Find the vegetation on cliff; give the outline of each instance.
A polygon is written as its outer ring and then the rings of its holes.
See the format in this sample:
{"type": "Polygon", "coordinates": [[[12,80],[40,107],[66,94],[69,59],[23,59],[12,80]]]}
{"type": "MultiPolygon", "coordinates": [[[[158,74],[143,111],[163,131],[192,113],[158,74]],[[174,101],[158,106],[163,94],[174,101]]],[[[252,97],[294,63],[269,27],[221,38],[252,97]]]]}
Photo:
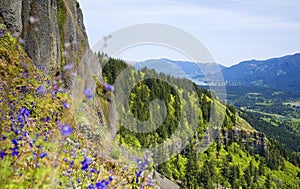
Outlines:
{"type": "Polygon", "coordinates": [[[123,161],[117,161],[107,155],[105,151],[99,151],[99,148],[76,128],[72,106],[70,99],[70,91],[64,89],[59,76],[54,80],[35,67],[32,61],[26,54],[16,39],[1,25],[0,38],[0,92],[1,96],[0,103],[0,145],[0,182],[1,188],[108,188],[138,188],[143,186],[150,188],[154,185],[149,174],[149,159],[141,159],[134,163],[128,164],[129,160],[123,161]]]}

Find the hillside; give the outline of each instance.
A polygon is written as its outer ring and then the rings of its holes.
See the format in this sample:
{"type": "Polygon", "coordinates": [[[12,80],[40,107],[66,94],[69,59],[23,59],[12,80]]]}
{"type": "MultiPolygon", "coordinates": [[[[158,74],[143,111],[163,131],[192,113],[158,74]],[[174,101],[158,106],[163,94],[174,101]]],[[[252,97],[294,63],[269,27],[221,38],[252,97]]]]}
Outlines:
{"type": "MultiPolygon", "coordinates": [[[[265,133],[269,136],[279,141],[289,149],[293,151],[299,152],[300,148],[299,121],[299,115],[300,109],[298,105],[300,99],[298,90],[299,70],[300,54],[296,54],[283,57],[259,61],[253,60],[242,62],[228,68],[219,66],[223,74],[226,85],[227,100],[240,109],[248,112],[242,116],[249,116],[248,121],[253,119],[249,117],[255,117],[259,121],[252,125],[261,132],[265,133]]],[[[207,88],[214,85],[209,78],[212,79],[214,71],[209,69],[209,64],[197,64],[192,62],[176,61],[165,59],[160,59],[156,60],[148,60],[143,62],[135,63],[134,66],[139,69],[146,67],[177,77],[183,77],[191,80],[201,86],[207,88]],[[204,69],[208,74],[208,79],[204,76],[200,68],[204,69]]]]}
{"type": "Polygon", "coordinates": [[[299,118],[300,109],[297,105],[300,98],[299,93],[299,87],[300,55],[298,52],[298,54],[258,61],[254,60],[246,61],[225,69],[222,71],[227,85],[227,96],[229,101],[236,106],[245,111],[244,118],[251,122],[255,128],[284,144],[289,149],[298,152],[300,151],[299,118]]]}
{"type": "MultiPolygon", "coordinates": [[[[187,105],[192,109],[199,107],[200,119],[195,132],[192,137],[182,151],[163,164],[160,164],[154,167],[159,173],[175,181],[182,188],[213,188],[217,186],[221,187],[236,188],[241,187],[248,188],[252,187],[257,188],[272,188],[280,185],[286,188],[295,188],[299,187],[298,176],[299,178],[299,156],[287,150],[275,141],[267,138],[265,134],[256,131],[252,126],[239,116],[236,109],[232,106],[226,106],[215,99],[213,94],[206,90],[198,88],[196,84],[199,102],[189,93],[184,94],[191,82],[189,80],[172,77],[159,73],[160,80],[170,83],[177,83],[175,90],[181,91],[178,97],[184,96],[184,103],[180,103],[176,106],[183,108],[187,105]],[[222,115],[223,110],[225,110],[224,120],[221,127],[217,129],[209,124],[214,114],[222,115]],[[189,104],[188,100],[194,102],[189,104]]],[[[193,129],[189,114],[184,114],[187,118],[182,120],[177,127],[174,127],[174,123],[177,119],[179,108],[175,108],[175,112],[170,111],[165,121],[160,128],[149,133],[142,133],[134,132],[134,128],[138,129],[140,123],[136,120],[151,120],[154,115],[148,112],[147,108],[149,101],[157,98],[166,97],[165,102],[167,110],[171,110],[172,98],[178,98],[164,84],[154,79],[146,82],[142,82],[131,91],[130,96],[130,102],[131,106],[118,108],[126,112],[130,110],[134,113],[135,119],[130,119],[131,129],[126,128],[126,121],[119,123],[119,129],[117,137],[121,144],[126,147],[130,146],[134,148],[146,147],[148,148],[160,143],[172,135],[176,129],[187,129],[187,132],[193,129]]],[[[126,81],[127,85],[137,79],[142,81],[144,77],[156,78],[159,75],[153,70],[143,68],[140,72],[136,72],[125,63],[119,60],[110,59],[103,69],[103,75],[105,80],[109,83],[117,86],[118,82],[124,82],[123,78],[118,81],[118,77],[130,78],[126,81]]],[[[177,137],[183,141],[187,133],[183,132],[177,137]]],[[[151,110],[155,112],[159,108],[153,104],[151,110]]]]}

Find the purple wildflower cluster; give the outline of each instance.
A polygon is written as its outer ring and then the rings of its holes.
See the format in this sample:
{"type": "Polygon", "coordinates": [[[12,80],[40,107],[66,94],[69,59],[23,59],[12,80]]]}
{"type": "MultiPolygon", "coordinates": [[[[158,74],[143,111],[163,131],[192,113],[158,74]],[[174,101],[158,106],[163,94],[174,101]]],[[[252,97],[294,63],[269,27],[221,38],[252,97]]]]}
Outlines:
{"type": "Polygon", "coordinates": [[[103,180],[99,182],[95,183],[95,186],[94,184],[90,184],[88,187],[88,189],[107,189],[109,185],[113,179],[112,177],[109,177],[109,180],[103,180]]]}
{"type": "Polygon", "coordinates": [[[87,156],[85,156],[83,161],[81,162],[82,166],[81,169],[85,171],[88,169],[89,165],[89,163],[90,165],[92,161],[91,158],[90,158],[87,156]]]}
{"type": "Polygon", "coordinates": [[[10,148],[12,152],[12,154],[10,155],[14,156],[18,156],[19,153],[18,149],[19,151],[18,142],[18,141],[14,139],[12,140],[11,141],[14,146],[13,148],[10,148]]]}
{"type": "MultiPolygon", "coordinates": [[[[24,107],[19,110],[19,114],[15,117],[11,115],[10,120],[11,121],[10,130],[6,130],[6,132],[14,139],[11,139],[12,147],[9,148],[12,157],[18,157],[22,147],[23,149],[26,143],[30,146],[28,147],[32,148],[43,149],[42,145],[38,144],[37,143],[38,138],[43,135],[43,141],[47,141],[49,136],[51,133],[49,130],[48,132],[46,127],[40,134],[36,133],[35,135],[35,139],[34,139],[30,136],[30,132],[29,121],[30,112],[31,111],[24,107]]],[[[8,153],[3,149],[0,156],[2,160],[3,160],[8,153]]],[[[49,155],[45,152],[43,150],[39,156],[41,159],[49,155]]],[[[2,139],[3,141],[7,139],[7,135],[3,133],[1,141],[2,139]]],[[[34,151],[33,153],[33,157],[36,157],[38,151],[34,151]]],[[[49,117],[44,120],[49,121],[49,117]]]]}
{"type": "Polygon", "coordinates": [[[154,186],[154,179],[153,181],[152,176],[148,175],[147,181],[146,183],[142,183],[140,179],[142,176],[143,178],[143,173],[149,170],[150,159],[153,154],[151,153],[153,152],[146,151],[145,150],[143,159],[141,158],[136,158],[135,161],[136,161],[138,165],[138,168],[135,172],[136,177],[135,178],[135,182],[136,184],[140,184],[140,187],[143,188],[146,186],[154,186]]]}
{"type": "Polygon", "coordinates": [[[29,116],[30,112],[29,110],[25,108],[21,108],[20,110],[20,114],[18,118],[18,122],[20,123],[22,128],[23,128],[25,123],[26,123],[29,116]]]}
{"type": "Polygon", "coordinates": [[[6,154],[6,152],[2,150],[0,150],[0,158],[3,160],[6,154]]]}
{"type": "MultiPolygon", "coordinates": [[[[12,169],[16,172],[17,177],[25,178],[30,180],[29,172],[36,172],[29,169],[41,170],[42,173],[44,168],[51,167],[62,171],[57,182],[61,187],[68,188],[75,188],[78,186],[99,189],[107,189],[117,177],[112,178],[113,172],[108,173],[109,178],[99,178],[100,170],[99,161],[93,161],[97,155],[93,154],[92,150],[83,150],[83,145],[74,139],[75,138],[73,129],[71,125],[67,123],[60,123],[62,114],[61,110],[66,111],[71,108],[66,99],[60,98],[58,94],[63,93],[67,90],[62,87],[61,80],[62,76],[60,74],[55,81],[51,82],[44,76],[34,73],[34,76],[26,69],[31,66],[23,61],[20,76],[21,84],[15,88],[9,89],[11,91],[5,91],[9,87],[4,87],[0,82],[0,122],[5,121],[5,125],[1,131],[0,136],[0,161],[12,161],[11,166],[17,166],[12,169]],[[55,153],[52,152],[52,145],[49,145],[53,142],[60,145],[55,153]],[[44,99],[47,106],[52,102],[53,108],[46,109],[42,109],[44,105],[44,99]],[[33,78],[40,84],[37,86],[30,83],[33,78]],[[10,110],[4,112],[1,108],[3,104],[10,110]],[[8,94],[12,95],[8,99],[4,99],[3,94],[8,94]],[[24,167],[19,168],[21,160],[24,167]],[[62,137],[54,136],[59,132],[62,137]],[[59,143],[55,139],[60,138],[59,143]],[[26,82],[29,82],[27,86],[26,82]]],[[[136,171],[136,184],[141,184],[141,177],[145,176],[149,165],[149,159],[144,157],[144,160],[138,160],[138,171],[136,171]]],[[[91,89],[88,88],[82,91],[87,99],[92,99],[94,94],[91,89]]],[[[102,85],[109,91],[114,91],[113,86],[102,81],[102,85]]],[[[73,64],[66,64],[64,68],[66,72],[70,72],[74,66],[73,64]]],[[[34,24],[39,20],[32,16],[29,23],[34,24]]],[[[65,46],[69,47],[69,44],[65,46]]]]}

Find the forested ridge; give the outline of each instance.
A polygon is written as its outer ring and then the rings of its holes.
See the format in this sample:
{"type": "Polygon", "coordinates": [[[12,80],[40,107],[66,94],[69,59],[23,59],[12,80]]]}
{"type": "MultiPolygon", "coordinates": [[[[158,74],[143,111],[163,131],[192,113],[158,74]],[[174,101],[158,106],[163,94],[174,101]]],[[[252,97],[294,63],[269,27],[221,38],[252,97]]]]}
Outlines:
{"type": "MultiPolygon", "coordinates": [[[[156,170],[163,175],[175,181],[183,188],[214,188],[218,187],[237,188],[273,188],[277,187],[288,188],[300,188],[299,176],[300,178],[299,157],[300,156],[287,150],[276,141],[268,139],[261,129],[259,132],[255,130],[245,121],[238,115],[239,111],[233,106],[223,104],[215,98],[214,94],[193,84],[196,90],[197,99],[193,94],[185,93],[187,87],[191,87],[191,83],[189,80],[176,78],[145,68],[139,71],[135,71],[132,67],[121,60],[111,59],[105,65],[103,69],[103,76],[105,81],[113,85],[120,74],[124,74],[124,70],[130,70],[130,74],[125,77],[130,80],[141,80],[148,75],[155,77],[159,77],[161,79],[146,79],[136,85],[131,92],[129,102],[130,105],[129,110],[140,120],[146,120],[151,117],[148,108],[151,101],[155,99],[161,99],[166,105],[167,115],[161,127],[149,133],[141,133],[128,130],[121,124],[127,124],[120,121],[117,137],[120,142],[126,146],[143,147],[149,147],[162,142],[172,134],[176,127],[188,127],[194,120],[185,119],[181,121],[177,112],[186,104],[190,103],[189,106],[198,106],[200,115],[196,116],[199,120],[196,131],[186,147],[180,153],[166,162],[155,167],[156,170]],[[220,106],[226,107],[224,119],[222,126],[216,140],[205,150],[200,150],[203,143],[202,137],[206,137],[205,132],[207,129],[212,110],[217,112],[220,106]],[[175,91],[168,83],[176,82],[178,87],[175,91]],[[183,96],[184,102],[178,102],[180,95],[183,96]],[[179,94],[175,92],[180,90],[179,94]],[[198,98],[199,102],[195,103],[198,98]]],[[[129,124],[135,125],[138,129],[138,123],[133,122],[129,124]]],[[[100,61],[103,61],[103,56],[99,54],[100,61]]],[[[150,107],[154,110],[160,108],[156,107],[150,107]]]]}

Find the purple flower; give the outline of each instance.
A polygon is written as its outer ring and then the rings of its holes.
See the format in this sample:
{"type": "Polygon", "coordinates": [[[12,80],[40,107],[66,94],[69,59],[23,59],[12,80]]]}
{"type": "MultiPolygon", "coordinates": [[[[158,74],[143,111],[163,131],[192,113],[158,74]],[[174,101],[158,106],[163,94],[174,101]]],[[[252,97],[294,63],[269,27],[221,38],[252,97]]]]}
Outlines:
{"type": "Polygon", "coordinates": [[[140,172],[135,172],[136,176],[136,183],[140,182],[139,181],[139,177],[143,176],[142,175],[142,170],[138,171],[140,172]]]}
{"type": "Polygon", "coordinates": [[[20,116],[23,116],[25,119],[28,118],[28,117],[30,113],[30,111],[29,110],[25,108],[21,108],[20,111],[20,116]]]}
{"type": "Polygon", "coordinates": [[[29,136],[29,132],[25,131],[23,131],[23,135],[24,137],[28,137],[29,136]]]}
{"type": "Polygon", "coordinates": [[[61,135],[64,136],[68,136],[72,134],[72,129],[70,125],[68,124],[64,125],[62,125],[61,128],[61,135]]]}
{"type": "Polygon", "coordinates": [[[43,83],[41,86],[39,86],[36,92],[41,95],[43,95],[46,91],[43,83]]]}
{"type": "Polygon", "coordinates": [[[70,163],[70,167],[72,170],[74,163],[74,161],[71,161],[70,163]]]}
{"type": "Polygon", "coordinates": [[[64,148],[62,151],[65,153],[68,153],[68,150],[64,148]]]}
{"type": "Polygon", "coordinates": [[[18,145],[18,140],[14,139],[12,139],[11,142],[13,143],[14,147],[9,149],[12,151],[12,156],[18,156],[19,155],[18,150],[19,150],[18,145]]]}
{"type": "Polygon", "coordinates": [[[68,64],[64,66],[65,71],[66,70],[69,70],[73,68],[74,66],[74,64],[68,64]]]}
{"type": "Polygon", "coordinates": [[[73,154],[70,156],[74,159],[76,159],[76,151],[73,149],[72,148],[71,154],[73,154]]]}
{"type": "Polygon", "coordinates": [[[95,184],[96,185],[96,189],[107,189],[108,185],[109,185],[110,181],[106,180],[103,180],[95,184]]]}
{"type": "Polygon", "coordinates": [[[6,154],[4,150],[3,152],[1,149],[0,154],[0,158],[3,160],[6,154]]]}
{"type": "Polygon", "coordinates": [[[59,87],[57,83],[54,83],[52,86],[52,91],[54,95],[57,91],[58,91],[59,87]]]}
{"type": "Polygon", "coordinates": [[[64,107],[68,109],[69,108],[70,108],[69,104],[66,102],[64,102],[62,103],[64,107]]]}
{"type": "Polygon", "coordinates": [[[48,115],[45,121],[48,122],[50,121],[50,117],[48,115]]]}
{"type": "MultiPolygon", "coordinates": [[[[15,121],[13,117],[10,117],[10,119],[14,124],[15,121]]],[[[12,110],[10,113],[13,114],[12,110]]]]}
{"type": "Polygon", "coordinates": [[[85,170],[87,169],[89,165],[92,161],[88,156],[85,156],[83,161],[81,162],[82,166],[83,167],[80,169],[85,170]]]}
{"type": "Polygon", "coordinates": [[[21,86],[20,92],[22,93],[26,93],[26,86],[21,86]]]}
{"type": "Polygon", "coordinates": [[[14,139],[13,138],[11,142],[16,146],[18,145],[18,141],[14,139]]]}
{"type": "Polygon", "coordinates": [[[86,97],[86,98],[90,99],[93,98],[93,94],[91,90],[91,89],[88,88],[83,91],[85,92],[83,92],[86,97]]]}
{"type": "Polygon", "coordinates": [[[90,169],[90,171],[91,173],[95,173],[97,171],[94,169],[90,169]]]}
{"type": "Polygon", "coordinates": [[[15,135],[17,135],[21,132],[17,129],[14,130],[15,135]]]}
{"type": "Polygon", "coordinates": [[[48,157],[48,154],[44,152],[42,152],[39,157],[42,158],[46,157],[47,155],[48,157]]]}
{"type": "Polygon", "coordinates": [[[88,187],[88,189],[95,189],[94,185],[92,184],[91,183],[88,187]]]}
{"type": "Polygon", "coordinates": [[[110,85],[103,81],[101,81],[102,85],[108,90],[113,92],[114,90],[114,86],[112,85],[110,85]]]}
{"type": "Polygon", "coordinates": [[[18,148],[14,147],[16,148],[11,148],[12,152],[12,156],[18,156],[18,148]]]}
{"type": "Polygon", "coordinates": [[[5,140],[7,139],[7,136],[4,134],[3,133],[2,139],[5,140]]]}
{"type": "Polygon", "coordinates": [[[147,183],[147,185],[152,187],[153,186],[154,186],[153,182],[150,178],[147,183]]]}

